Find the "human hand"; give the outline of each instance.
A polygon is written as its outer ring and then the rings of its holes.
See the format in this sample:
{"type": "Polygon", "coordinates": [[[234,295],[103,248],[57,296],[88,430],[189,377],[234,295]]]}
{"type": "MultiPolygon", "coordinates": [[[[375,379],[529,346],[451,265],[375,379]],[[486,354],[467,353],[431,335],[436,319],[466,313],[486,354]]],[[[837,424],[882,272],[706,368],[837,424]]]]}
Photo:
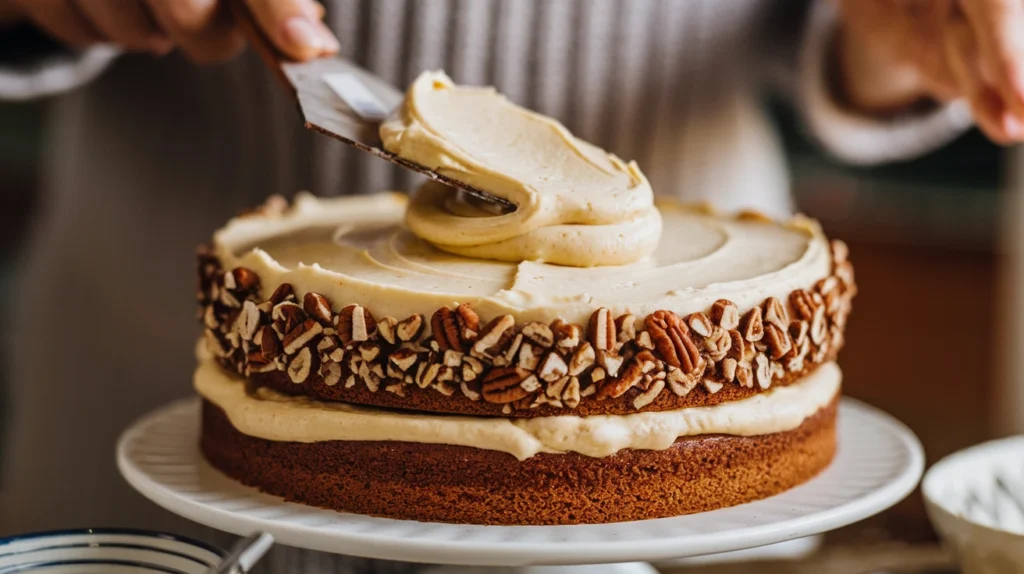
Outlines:
{"type": "Polygon", "coordinates": [[[851,103],[865,109],[881,110],[927,97],[940,101],[963,98],[970,106],[977,125],[993,141],[1003,144],[1024,142],[1024,3],[1020,0],[839,0],[843,26],[837,47],[842,91],[851,103]]]}
{"type": "MultiPolygon", "coordinates": [[[[196,63],[214,63],[230,60],[244,48],[244,39],[232,17],[230,8],[224,0],[0,0],[0,13],[6,14],[9,21],[15,15],[36,25],[47,33],[70,46],[79,48],[99,43],[110,43],[129,51],[164,54],[176,48],[196,63]]],[[[297,60],[304,60],[336,52],[339,48],[338,41],[322,21],[324,14],[323,7],[314,0],[245,0],[255,20],[265,34],[282,52],[297,60]]]]}

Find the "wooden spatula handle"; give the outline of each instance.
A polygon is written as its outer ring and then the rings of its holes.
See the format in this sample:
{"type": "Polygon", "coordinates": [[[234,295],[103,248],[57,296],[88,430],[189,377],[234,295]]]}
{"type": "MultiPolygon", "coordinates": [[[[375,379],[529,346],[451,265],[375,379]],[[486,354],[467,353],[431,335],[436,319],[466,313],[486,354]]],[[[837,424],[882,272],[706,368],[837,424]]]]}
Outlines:
{"type": "Polygon", "coordinates": [[[256,51],[267,66],[282,83],[294,92],[295,88],[281,69],[281,64],[291,61],[288,57],[281,52],[270,40],[263,31],[252,12],[247,5],[245,0],[230,0],[229,4],[234,18],[252,49],[256,51]]]}

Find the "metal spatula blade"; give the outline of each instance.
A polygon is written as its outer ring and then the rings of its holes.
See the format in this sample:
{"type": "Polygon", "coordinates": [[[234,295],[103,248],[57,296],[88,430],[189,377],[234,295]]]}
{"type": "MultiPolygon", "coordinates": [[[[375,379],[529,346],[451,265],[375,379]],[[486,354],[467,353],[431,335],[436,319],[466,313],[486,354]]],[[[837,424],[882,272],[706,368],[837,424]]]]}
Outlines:
{"type": "Polygon", "coordinates": [[[380,78],[348,61],[338,58],[322,58],[304,62],[290,61],[273,46],[258,27],[243,0],[235,0],[232,4],[233,12],[249,42],[275,74],[294,92],[307,128],[331,137],[461,191],[477,200],[492,206],[492,211],[506,213],[514,211],[516,205],[480,189],[438,173],[421,165],[403,159],[383,149],[379,134],[380,122],[402,103],[404,94],[380,78]],[[335,80],[333,88],[328,82],[329,78],[335,80]]]}

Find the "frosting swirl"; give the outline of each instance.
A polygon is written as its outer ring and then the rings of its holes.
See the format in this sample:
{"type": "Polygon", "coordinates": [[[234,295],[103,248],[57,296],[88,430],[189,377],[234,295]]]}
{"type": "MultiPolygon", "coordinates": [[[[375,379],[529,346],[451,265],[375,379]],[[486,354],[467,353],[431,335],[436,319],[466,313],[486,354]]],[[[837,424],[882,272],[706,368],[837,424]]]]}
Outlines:
{"type": "Polygon", "coordinates": [[[657,246],[662,225],[650,185],[635,163],[625,161],[577,138],[556,120],[517,106],[491,88],[457,86],[442,72],[425,72],[412,84],[400,109],[380,126],[380,134],[385,150],[507,200],[518,207],[513,213],[493,215],[453,200],[452,190],[435,182],[426,183],[412,199],[405,222],[415,234],[443,250],[467,256],[516,262],[529,260],[580,267],[634,263],[651,254],[657,246]]]}

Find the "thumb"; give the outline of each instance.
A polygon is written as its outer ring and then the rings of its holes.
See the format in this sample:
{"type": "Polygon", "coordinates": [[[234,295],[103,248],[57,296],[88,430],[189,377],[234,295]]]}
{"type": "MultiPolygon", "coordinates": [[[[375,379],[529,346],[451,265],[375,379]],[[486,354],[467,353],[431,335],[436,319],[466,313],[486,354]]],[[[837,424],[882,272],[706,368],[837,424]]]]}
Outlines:
{"type": "Polygon", "coordinates": [[[277,48],[290,57],[301,61],[335,53],[340,47],[337,39],[322,21],[324,13],[322,5],[313,0],[247,0],[248,6],[260,28],[277,48]]]}

